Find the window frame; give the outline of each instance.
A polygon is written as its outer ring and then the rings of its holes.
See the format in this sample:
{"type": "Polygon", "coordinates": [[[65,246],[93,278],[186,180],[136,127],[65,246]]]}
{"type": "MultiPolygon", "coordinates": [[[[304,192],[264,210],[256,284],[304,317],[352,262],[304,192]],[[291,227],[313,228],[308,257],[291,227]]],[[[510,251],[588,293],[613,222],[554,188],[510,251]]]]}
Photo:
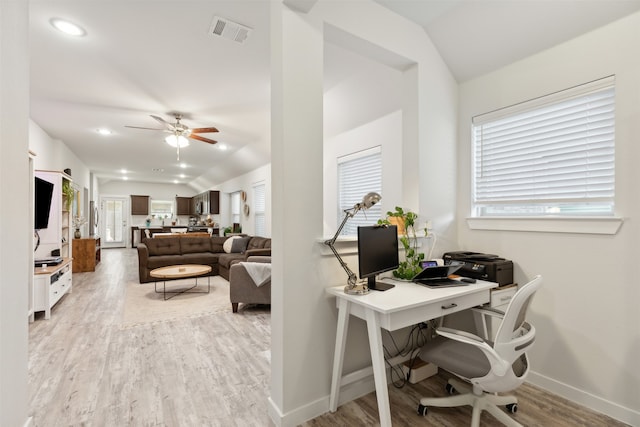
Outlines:
{"type": "MultiPolygon", "coordinates": [[[[472,118],[471,135],[471,153],[472,173],[470,181],[470,215],[466,218],[469,229],[488,230],[533,231],[598,234],[616,234],[622,223],[622,218],[615,216],[615,188],[612,202],[613,210],[612,215],[590,215],[586,214],[574,215],[512,215],[478,215],[475,202],[476,186],[476,175],[475,171],[476,159],[474,131],[474,126],[527,111],[538,109],[545,105],[560,103],[567,99],[585,95],[609,87],[613,87],[615,92],[615,76],[611,76],[595,81],[534,99],[472,118]]],[[[615,153],[613,171],[615,175],[615,153]]],[[[613,145],[615,151],[615,139],[613,145]]]]}
{"type": "MultiPolygon", "coordinates": [[[[344,219],[345,213],[345,209],[350,209],[356,204],[362,201],[362,197],[370,192],[376,192],[382,196],[383,180],[383,167],[382,150],[381,146],[375,146],[370,148],[340,156],[336,158],[337,166],[336,170],[337,176],[337,224],[341,224],[344,219]],[[378,157],[376,166],[378,168],[379,180],[379,185],[375,186],[359,183],[358,186],[363,188],[354,188],[350,191],[354,195],[342,195],[344,178],[341,173],[343,165],[366,159],[370,159],[374,156],[378,157]]],[[[340,238],[355,238],[357,235],[357,227],[360,225],[373,225],[382,217],[383,213],[381,204],[377,204],[367,210],[362,212],[351,218],[345,225],[340,234],[340,238]]],[[[363,164],[356,166],[358,167],[368,166],[363,164]]]]}

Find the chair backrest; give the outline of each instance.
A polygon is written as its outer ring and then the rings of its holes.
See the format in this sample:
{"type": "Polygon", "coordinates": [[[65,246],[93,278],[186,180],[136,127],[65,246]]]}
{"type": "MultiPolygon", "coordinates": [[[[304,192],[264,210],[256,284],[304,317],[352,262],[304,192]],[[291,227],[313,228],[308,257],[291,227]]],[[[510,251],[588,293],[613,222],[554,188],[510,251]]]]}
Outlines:
{"type": "Polygon", "coordinates": [[[532,280],[519,288],[510,301],[495,337],[493,348],[501,360],[497,363],[492,362],[491,372],[477,382],[483,389],[490,392],[497,392],[513,390],[523,382],[529,371],[529,365],[526,352],[533,344],[536,332],[534,327],[526,321],[526,313],[535,293],[542,286],[542,276],[538,275],[532,280]]]}

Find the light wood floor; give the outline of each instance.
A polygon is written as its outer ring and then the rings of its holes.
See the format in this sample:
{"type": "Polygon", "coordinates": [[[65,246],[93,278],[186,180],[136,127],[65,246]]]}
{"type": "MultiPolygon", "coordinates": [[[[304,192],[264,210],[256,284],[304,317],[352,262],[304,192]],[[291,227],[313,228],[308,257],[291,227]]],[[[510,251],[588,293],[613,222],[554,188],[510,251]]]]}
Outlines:
{"type": "MultiPolygon", "coordinates": [[[[137,253],[132,249],[102,250],[102,260],[95,273],[78,273],[73,275],[73,293],[64,297],[55,307],[49,321],[39,313],[30,328],[29,345],[29,374],[30,412],[37,427],[70,426],[194,426],[273,426],[267,415],[269,377],[270,315],[268,309],[253,306],[237,314],[226,312],[124,328],[120,325],[126,283],[137,282],[137,253]]],[[[518,390],[519,411],[515,418],[525,426],[621,426],[625,425],[526,384],[518,390]]],[[[425,419],[416,414],[417,402],[422,395],[444,396],[445,373],[416,384],[399,389],[389,386],[393,426],[459,426],[470,425],[470,408],[433,408],[425,419]]],[[[343,426],[372,426],[378,424],[375,393],[370,394],[340,407],[336,413],[328,413],[302,425],[306,427],[343,426]]],[[[498,426],[498,422],[488,414],[482,414],[482,426],[498,426]]]]}

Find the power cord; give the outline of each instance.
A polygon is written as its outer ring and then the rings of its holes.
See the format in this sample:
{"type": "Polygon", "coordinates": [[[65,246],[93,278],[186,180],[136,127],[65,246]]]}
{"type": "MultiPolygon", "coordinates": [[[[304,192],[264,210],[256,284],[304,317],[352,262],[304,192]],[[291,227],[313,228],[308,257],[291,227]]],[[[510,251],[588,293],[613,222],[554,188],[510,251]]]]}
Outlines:
{"type": "Polygon", "coordinates": [[[383,345],[383,349],[385,357],[385,362],[390,369],[391,381],[396,388],[401,388],[405,386],[410,375],[405,375],[401,368],[397,366],[392,366],[389,362],[390,359],[399,356],[405,356],[410,355],[409,360],[408,358],[410,371],[418,358],[420,348],[429,340],[430,334],[428,332],[431,327],[429,323],[423,322],[412,327],[403,347],[399,348],[393,335],[388,331],[386,331],[391,341],[395,354],[392,353],[387,347],[383,345]]]}

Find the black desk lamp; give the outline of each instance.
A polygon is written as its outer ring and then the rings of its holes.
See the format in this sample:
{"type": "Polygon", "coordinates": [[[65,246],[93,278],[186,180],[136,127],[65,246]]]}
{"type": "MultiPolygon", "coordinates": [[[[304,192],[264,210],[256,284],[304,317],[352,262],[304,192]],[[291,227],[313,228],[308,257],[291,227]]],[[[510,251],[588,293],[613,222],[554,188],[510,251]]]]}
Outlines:
{"type": "Polygon", "coordinates": [[[348,275],[348,282],[343,291],[348,294],[359,295],[367,294],[369,290],[366,282],[361,284],[357,284],[357,276],[351,271],[335,249],[334,244],[340,234],[348,219],[353,217],[359,210],[365,210],[370,208],[381,200],[381,196],[377,193],[371,192],[364,195],[362,202],[358,203],[351,208],[344,210],[345,216],[333,238],[324,242],[328,246],[329,246],[341,265],[348,275]]]}

